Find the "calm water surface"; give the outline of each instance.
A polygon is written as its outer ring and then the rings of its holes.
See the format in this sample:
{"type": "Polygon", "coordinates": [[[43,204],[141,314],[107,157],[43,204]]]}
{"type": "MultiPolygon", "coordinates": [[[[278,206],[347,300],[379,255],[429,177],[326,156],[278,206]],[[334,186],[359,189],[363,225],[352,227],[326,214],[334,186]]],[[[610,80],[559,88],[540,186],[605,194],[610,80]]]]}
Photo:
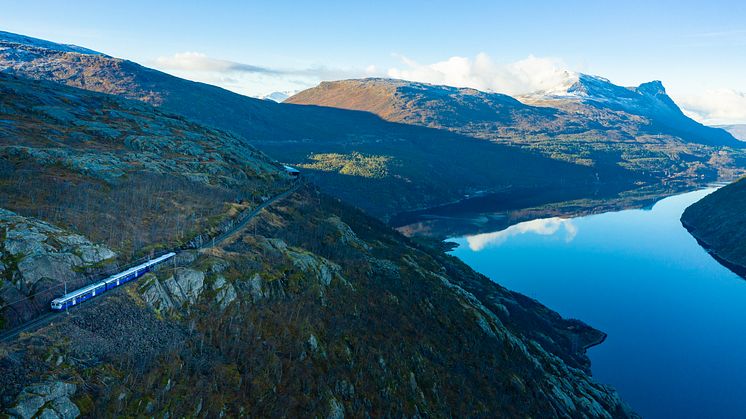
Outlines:
{"type": "Polygon", "coordinates": [[[680,224],[679,218],[685,208],[715,189],[707,189],[663,199],[647,210],[630,210],[570,219],[551,218],[528,221],[498,232],[451,239],[460,245],[453,253],[474,268],[507,287],[535,298],[565,316],[578,318],[609,334],[605,343],[589,350],[594,377],[600,382],[613,385],[637,412],[648,418],[746,418],[746,282],[711,258],[680,224]]]}

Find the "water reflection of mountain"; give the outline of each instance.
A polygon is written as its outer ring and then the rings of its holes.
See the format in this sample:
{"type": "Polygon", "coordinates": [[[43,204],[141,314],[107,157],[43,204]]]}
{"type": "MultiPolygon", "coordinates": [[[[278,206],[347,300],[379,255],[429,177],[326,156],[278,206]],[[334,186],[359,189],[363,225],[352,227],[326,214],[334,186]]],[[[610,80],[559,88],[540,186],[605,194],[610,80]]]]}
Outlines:
{"type": "Polygon", "coordinates": [[[392,218],[390,224],[406,236],[423,236],[441,239],[458,236],[476,235],[504,230],[513,225],[529,220],[558,218],[567,218],[632,208],[651,209],[654,203],[664,197],[695,189],[694,185],[661,185],[622,192],[609,196],[601,196],[589,199],[577,199],[536,205],[518,209],[505,209],[498,197],[483,196],[464,200],[458,203],[418,211],[402,213],[392,218]]]}
{"type": "Polygon", "coordinates": [[[467,236],[466,239],[471,250],[475,251],[479,251],[485,248],[500,245],[510,238],[516,236],[527,234],[532,234],[546,236],[561,235],[564,231],[564,240],[568,242],[572,241],[577,234],[577,228],[573,223],[571,219],[565,219],[558,217],[552,217],[552,218],[536,219],[515,224],[503,230],[493,232],[467,236]]]}

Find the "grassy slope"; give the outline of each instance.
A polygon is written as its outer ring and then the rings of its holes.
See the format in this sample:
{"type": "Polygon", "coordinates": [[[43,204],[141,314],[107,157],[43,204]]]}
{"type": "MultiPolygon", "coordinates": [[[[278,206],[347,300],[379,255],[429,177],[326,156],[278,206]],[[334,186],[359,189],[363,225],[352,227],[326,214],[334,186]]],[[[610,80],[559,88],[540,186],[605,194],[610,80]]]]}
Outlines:
{"type": "Polygon", "coordinates": [[[681,218],[682,222],[692,235],[705,245],[714,255],[732,265],[742,274],[746,273],[746,219],[746,180],[742,179],[714,192],[686,209],[681,218]]]}

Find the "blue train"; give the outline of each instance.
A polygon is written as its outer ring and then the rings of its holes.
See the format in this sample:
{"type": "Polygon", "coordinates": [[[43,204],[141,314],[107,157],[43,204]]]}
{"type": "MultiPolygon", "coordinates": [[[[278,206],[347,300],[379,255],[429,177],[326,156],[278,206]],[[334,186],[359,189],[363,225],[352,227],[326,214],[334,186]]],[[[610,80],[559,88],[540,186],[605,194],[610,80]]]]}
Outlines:
{"type": "Polygon", "coordinates": [[[86,286],[55,299],[51,303],[51,309],[55,311],[60,311],[80,303],[103,293],[124,283],[138,278],[150,270],[154,266],[163,262],[175,256],[175,252],[169,252],[159,257],[111,276],[103,280],[86,286]]]}

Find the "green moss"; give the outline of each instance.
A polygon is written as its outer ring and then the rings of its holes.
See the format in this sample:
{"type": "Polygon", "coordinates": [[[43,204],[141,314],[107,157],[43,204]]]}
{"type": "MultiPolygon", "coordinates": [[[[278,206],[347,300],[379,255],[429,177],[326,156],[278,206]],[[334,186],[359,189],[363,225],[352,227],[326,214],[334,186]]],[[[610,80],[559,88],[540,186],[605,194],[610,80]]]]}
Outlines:
{"type": "Polygon", "coordinates": [[[78,394],[70,400],[79,408],[82,417],[87,417],[91,415],[94,411],[95,406],[92,398],[89,394],[82,392],[78,392],[78,394]]]}

